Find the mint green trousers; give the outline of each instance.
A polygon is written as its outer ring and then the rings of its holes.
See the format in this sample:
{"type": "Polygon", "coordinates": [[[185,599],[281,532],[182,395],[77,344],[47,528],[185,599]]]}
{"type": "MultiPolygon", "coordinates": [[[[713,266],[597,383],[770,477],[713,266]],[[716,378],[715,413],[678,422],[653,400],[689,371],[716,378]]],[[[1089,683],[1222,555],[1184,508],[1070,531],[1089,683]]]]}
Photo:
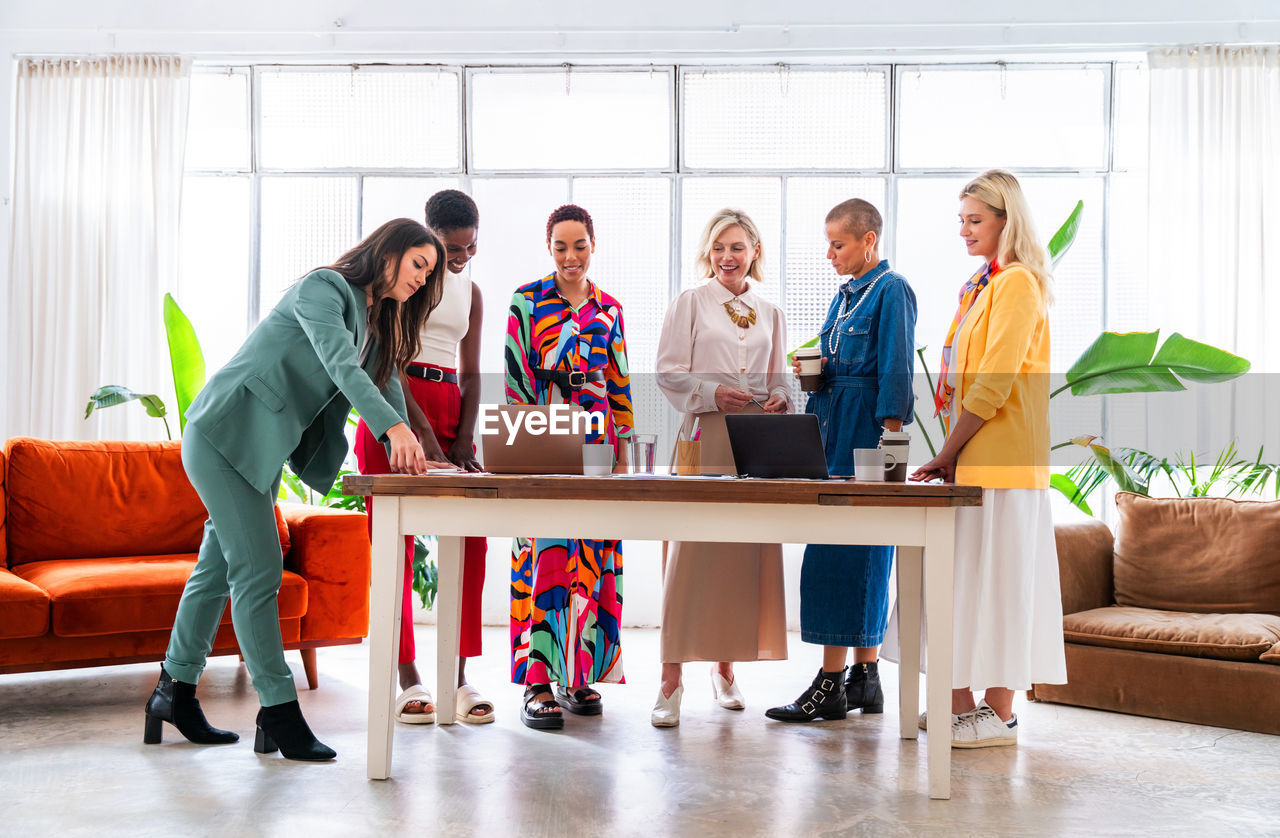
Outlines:
{"type": "Polygon", "coordinates": [[[183,434],[182,457],[186,473],[208,512],[196,565],[181,598],[163,666],[174,680],[197,684],[210,652],[229,596],[234,631],[261,706],[272,706],[296,700],[297,694],[292,674],[285,661],[276,600],[282,579],[283,561],[273,508],[280,480],[278,476],[268,495],[255,490],[194,426],[188,426],[183,434]]]}

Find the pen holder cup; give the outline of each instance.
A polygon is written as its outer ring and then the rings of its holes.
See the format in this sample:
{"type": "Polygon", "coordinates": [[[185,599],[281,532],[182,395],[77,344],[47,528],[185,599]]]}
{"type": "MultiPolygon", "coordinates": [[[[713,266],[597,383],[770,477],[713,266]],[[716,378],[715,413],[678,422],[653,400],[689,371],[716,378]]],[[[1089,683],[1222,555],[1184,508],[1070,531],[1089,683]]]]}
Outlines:
{"type": "Polygon", "coordinates": [[[697,440],[679,440],[677,443],[675,469],[677,475],[701,475],[701,443],[697,440]]]}

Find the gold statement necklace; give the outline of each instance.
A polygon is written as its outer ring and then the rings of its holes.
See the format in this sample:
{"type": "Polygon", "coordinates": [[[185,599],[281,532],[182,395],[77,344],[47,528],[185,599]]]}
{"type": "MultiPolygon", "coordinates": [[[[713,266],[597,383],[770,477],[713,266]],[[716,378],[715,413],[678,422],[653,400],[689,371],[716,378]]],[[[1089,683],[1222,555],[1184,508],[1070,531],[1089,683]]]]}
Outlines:
{"type": "Polygon", "coordinates": [[[724,302],[724,308],[730,320],[736,324],[740,329],[747,329],[757,322],[757,312],[751,307],[743,303],[747,310],[745,315],[737,309],[737,299],[734,298],[724,302]]]}

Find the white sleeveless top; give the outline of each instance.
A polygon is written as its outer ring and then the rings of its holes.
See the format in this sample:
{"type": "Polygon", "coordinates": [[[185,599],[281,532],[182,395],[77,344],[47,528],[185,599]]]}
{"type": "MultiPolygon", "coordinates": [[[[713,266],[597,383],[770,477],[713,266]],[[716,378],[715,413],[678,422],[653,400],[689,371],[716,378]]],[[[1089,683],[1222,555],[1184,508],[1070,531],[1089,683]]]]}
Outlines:
{"type": "Polygon", "coordinates": [[[443,284],[443,293],[438,306],[433,309],[421,331],[421,350],[414,360],[418,363],[425,363],[448,368],[456,368],[458,344],[468,331],[472,297],[472,283],[467,274],[454,274],[446,269],[443,284]]]}

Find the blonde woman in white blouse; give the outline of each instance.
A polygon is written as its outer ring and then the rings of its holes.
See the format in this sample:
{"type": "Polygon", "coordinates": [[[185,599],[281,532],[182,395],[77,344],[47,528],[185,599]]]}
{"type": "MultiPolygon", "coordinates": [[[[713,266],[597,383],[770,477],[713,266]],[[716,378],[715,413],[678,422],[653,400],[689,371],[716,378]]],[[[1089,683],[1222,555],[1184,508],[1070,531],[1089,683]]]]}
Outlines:
{"type": "MultiPolygon", "coordinates": [[[[684,414],[680,436],[687,439],[696,421],[700,428],[702,473],[736,474],[723,419],[726,413],[786,413],[792,408],[785,358],[786,333],[783,312],[752,291],[751,280],[762,280],[762,250],[758,228],[744,212],[726,208],[715,214],[704,229],[699,249],[698,270],[708,281],[681,294],[666,312],[656,362],[658,384],[669,401],[684,414]]],[[[650,720],[657,727],[678,725],[684,661],[716,661],[710,672],[714,696],[721,707],[740,710],[746,706],[734,677],[732,662],[786,659],[786,626],[781,548],[778,544],[671,542],[665,552],[661,643],[662,685],[650,720]]]]}

